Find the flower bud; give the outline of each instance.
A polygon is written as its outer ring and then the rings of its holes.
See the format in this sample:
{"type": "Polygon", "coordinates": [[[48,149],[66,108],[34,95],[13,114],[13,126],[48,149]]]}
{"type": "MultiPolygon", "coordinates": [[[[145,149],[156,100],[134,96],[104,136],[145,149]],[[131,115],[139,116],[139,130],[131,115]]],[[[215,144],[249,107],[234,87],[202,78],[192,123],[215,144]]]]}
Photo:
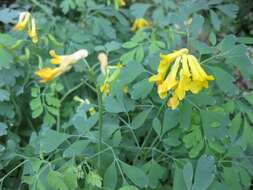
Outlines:
{"type": "Polygon", "coordinates": [[[108,63],[108,58],[107,54],[104,53],[102,52],[98,54],[98,57],[97,57],[100,63],[100,68],[102,73],[105,74],[107,69],[108,63]]]}

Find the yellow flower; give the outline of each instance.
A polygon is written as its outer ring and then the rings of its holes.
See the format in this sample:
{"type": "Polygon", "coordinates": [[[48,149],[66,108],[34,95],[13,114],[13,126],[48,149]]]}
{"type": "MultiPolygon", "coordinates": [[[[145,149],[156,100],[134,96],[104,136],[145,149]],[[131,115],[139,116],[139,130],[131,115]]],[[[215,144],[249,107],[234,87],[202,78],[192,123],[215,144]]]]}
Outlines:
{"type": "Polygon", "coordinates": [[[100,68],[101,72],[105,75],[107,70],[108,64],[108,58],[107,54],[106,54],[102,52],[98,54],[98,57],[97,57],[100,63],[100,68]]]}
{"type": "Polygon", "coordinates": [[[184,48],[180,50],[179,50],[167,55],[161,54],[160,55],[160,63],[157,70],[158,74],[155,75],[150,77],[149,80],[149,82],[156,82],[157,84],[158,85],[162,83],[162,81],[163,81],[168,69],[169,69],[170,64],[176,60],[176,58],[184,54],[186,54],[188,53],[188,49],[184,48]]]}
{"type": "Polygon", "coordinates": [[[55,51],[51,50],[49,53],[53,58],[51,59],[51,63],[54,64],[58,64],[58,67],[54,68],[42,68],[34,73],[42,79],[40,82],[44,82],[44,83],[48,82],[65,72],[72,68],[72,64],[76,63],[78,61],[83,58],[86,58],[88,55],[88,51],[84,49],[81,49],[72,54],[68,55],[63,55],[61,56],[57,55],[55,51]]]}
{"type": "Polygon", "coordinates": [[[165,98],[163,95],[166,93],[176,85],[177,85],[178,82],[176,78],[178,71],[178,70],[180,63],[180,57],[178,57],[175,62],[166,78],[163,82],[162,84],[158,85],[158,93],[159,95],[162,94],[162,98],[161,96],[160,96],[162,99],[165,98]]]}
{"type": "Polygon", "coordinates": [[[110,88],[109,84],[105,82],[105,83],[100,86],[100,90],[106,97],[108,95],[110,88]]]}
{"type": "Polygon", "coordinates": [[[122,7],[126,5],[125,0],[115,0],[117,1],[117,5],[120,7],[122,7]]]}
{"type": "Polygon", "coordinates": [[[38,76],[43,80],[39,81],[45,83],[51,80],[57,76],[58,76],[60,72],[59,68],[50,68],[46,67],[46,68],[41,69],[35,72],[37,76],[38,76]]]}
{"type": "Polygon", "coordinates": [[[160,63],[157,70],[157,74],[149,78],[149,82],[156,82],[157,86],[157,92],[161,99],[166,98],[169,91],[171,91],[172,98],[171,96],[166,104],[170,107],[175,110],[179,104],[185,97],[188,90],[195,94],[199,92],[203,88],[208,88],[208,81],[215,79],[212,75],[208,75],[201,66],[198,60],[193,55],[189,55],[188,49],[184,48],[174,52],[167,55],[160,55],[160,63]],[[171,64],[174,64],[170,67],[170,66],[171,64]],[[168,76],[165,78],[166,74],[168,76]]]}
{"type": "Polygon", "coordinates": [[[17,30],[21,30],[20,31],[25,29],[29,21],[31,14],[28,12],[21,12],[19,15],[19,19],[17,24],[15,25],[15,29],[17,30]]]}
{"type": "Polygon", "coordinates": [[[138,30],[143,28],[146,27],[150,26],[150,24],[147,20],[143,18],[138,18],[140,19],[136,19],[133,23],[132,28],[131,26],[131,31],[138,31],[138,30]]]}
{"type": "Polygon", "coordinates": [[[28,35],[32,40],[33,43],[37,43],[38,42],[38,38],[37,34],[36,27],[35,19],[33,18],[32,17],[31,23],[31,27],[29,27],[28,31],[28,35]]]}

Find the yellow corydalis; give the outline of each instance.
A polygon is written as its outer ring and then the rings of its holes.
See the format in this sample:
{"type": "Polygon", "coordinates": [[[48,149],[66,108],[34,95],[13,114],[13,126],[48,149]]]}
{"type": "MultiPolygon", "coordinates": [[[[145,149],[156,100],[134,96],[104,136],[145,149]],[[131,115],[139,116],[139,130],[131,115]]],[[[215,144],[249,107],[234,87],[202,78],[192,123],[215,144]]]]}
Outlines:
{"type": "Polygon", "coordinates": [[[36,29],[36,25],[35,20],[33,17],[31,20],[31,25],[29,29],[28,30],[28,35],[32,40],[33,43],[37,43],[38,41],[38,37],[36,29]]]}
{"type": "Polygon", "coordinates": [[[48,68],[50,67],[43,68],[35,72],[35,74],[41,78],[41,80],[40,82],[44,83],[48,82],[52,80],[63,73],[71,69],[73,64],[80,60],[80,59],[85,58],[88,56],[88,51],[84,49],[81,49],[72,54],[68,55],[57,55],[55,51],[51,50],[49,53],[52,58],[51,60],[51,64],[56,64],[59,66],[55,68],[48,68]]]}
{"type": "Polygon", "coordinates": [[[31,16],[32,15],[28,12],[21,12],[19,15],[19,19],[17,24],[15,25],[15,29],[20,31],[24,30],[27,26],[31,16]]]}
{"type": "Polygon", "coordinates": [[[19,19],[17,24],[15,25],[15,29],[21,31],[28,27],[28,30],[27,31],[28,35],[31,39],[33,43],[37,43],[38,41],[38,36],[36,26],[36,22],[34,18],[31,18],[31,14],[28,12],[21,12],[19,16],[19,19]]]}
{"type": "Polygon", "coordinates": [[[142,18],[137,18],[139,19],[135,19],[131,28],[131,31],[137,31],[145,27],[151,26],[150,25],[150,24],[146,19],[142,18]]]}
{"type": "Polygon", "coordinates": [[[172,53],[166,55],[162,54],[160,56],[160,63],[157,70],[157,74],[150,77],[148,82],[156,82],[157,86],[157,92],[161,99],[167,98],[168,92],[171,91],[172,97],[168,100],[167,105],[173,109],[176,109],[180,101],[184,99],[188,90],[195,94],[202,90],[204,88],[208,88],[208,81],[215,80],[213,76],[206,73],[195,56],[188,54],[189,50],[185,48],[179,50],[172,53]]]}

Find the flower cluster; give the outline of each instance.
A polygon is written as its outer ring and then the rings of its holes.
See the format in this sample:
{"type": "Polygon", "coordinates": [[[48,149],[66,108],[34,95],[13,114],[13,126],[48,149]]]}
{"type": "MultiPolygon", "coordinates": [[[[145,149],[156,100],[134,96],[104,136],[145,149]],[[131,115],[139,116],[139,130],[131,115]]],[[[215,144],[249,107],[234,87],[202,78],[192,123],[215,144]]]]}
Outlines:
{"type": "Polygon", "coordinates": [[[15,29],[21,31],[22,31],[27,28],[28,28],[28,32],[27,30],[28,35],[32,40],[33,43],[37,43],[38,42],[38,38],[36,26],[35,18],[31,18],[31,14],[28,12],[21,12],[19,16],[19,18],[18,22],[15,26],[15,29]]]}
{"type": "Polygon", "coordinates": [[[172,53],[166,55],[162,54],[160,56],[160,63],[157,70],[157,74],[149,78],[149,82],[156,82],[157,86],[157,92],[161,99],[166,98],[169,91],[171,91],[172,96],[170,98],[167,103],[168,107],[171,107],[172,109],[176,109],[180,101],[184,99],[187,91],[190,91],[195,94],[202,90],[202,88],[208,88],[208,81],[215,80],[213,76],[206,73],[195,56],[188,54],[189,50],[185,48],[179,50],[172,53]]]}
{"type": "Polygon", "coordinates": [[[50,67],[43,68],[37,71],[36,70],[36,75],[38,75],[42,80],[40,81],[45,83],[55,78],[65,72],[71,69],[73,64],[80,60],[80,59],[85,58],[88,56],[88,51],[84,49],[81,49],[72,54],[68,55],[63,55],[61,56],[57,55],[55,51],[51,50],[49,53],[52,58],[51,60],[51,64],[55,64],[59,65],[58,67],[54,68],[48,68],[50,67]]]}

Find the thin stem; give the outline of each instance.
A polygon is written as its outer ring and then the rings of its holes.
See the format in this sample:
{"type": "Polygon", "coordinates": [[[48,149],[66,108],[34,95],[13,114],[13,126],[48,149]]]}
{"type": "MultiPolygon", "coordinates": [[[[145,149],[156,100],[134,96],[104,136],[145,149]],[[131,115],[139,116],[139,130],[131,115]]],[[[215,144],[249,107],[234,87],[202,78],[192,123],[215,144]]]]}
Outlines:
{"type": "Polygon", "coordinates": [[[2,185],[5,178],[7,177],[18,168],[25,164],[25,163],[29,161],[27,160],[26,160],[22,162],[15,167],[11,170],[5,175],[0,179],[0,184],[1,182],[0,186],[1,188],[0,189],[2,189],[2,185]]]}
{"type": "MultiPolygon", "coordinates": [[[[145,145],[147,142],[152,132],[153,128],[151,126],[141,146],[139,151],[137,153],[134,159],[133,163],[135,163],[137,160],[140,154],[145,146],[145,145]]],[[[165,101],[160,107],[157,113],[156,117],[159,116],[165,103],[165,101]]]]}
{"type": "MultiPolygon", "coordinates": [[[[97,92],[98,100],[98,104],[99,120],[99,124],[98,122],[99,130],[99,139],[98,152],[101,152],[102,140],[102,133],[103,117],[103,109],[102,94],[100,90],[99,86],[97,86],[97,92]]],[[[99,155],[98,158],[98,166],[100,169],[101,163],[101,155],[99,155]]]]}

